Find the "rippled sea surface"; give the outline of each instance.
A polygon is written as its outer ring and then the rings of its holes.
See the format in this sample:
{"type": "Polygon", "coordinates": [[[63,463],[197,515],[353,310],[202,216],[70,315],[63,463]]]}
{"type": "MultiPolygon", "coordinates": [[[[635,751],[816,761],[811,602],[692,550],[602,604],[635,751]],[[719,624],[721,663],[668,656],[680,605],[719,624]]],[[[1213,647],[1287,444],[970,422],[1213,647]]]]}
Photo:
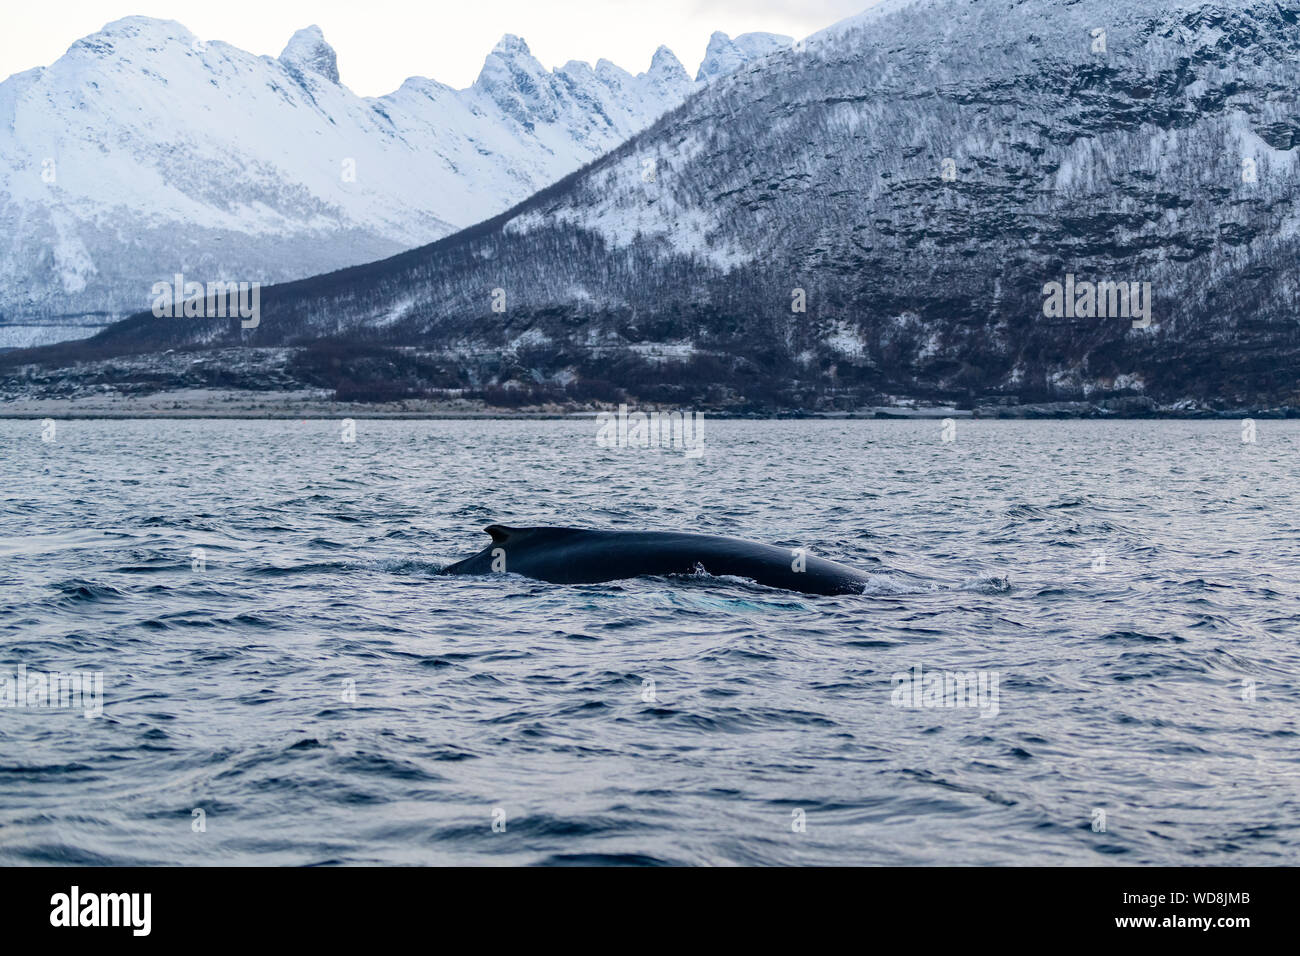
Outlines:
{"type": "Polygon", "coordinates": [[[0,421],[0,676],[56,670],[102,672],[103,716],[61,707],[0,706],[0,862],[46,864],[995,864],[1300,864],[1300,545],[1300,422],[1260,422],[1252,445],[1237,422],[960,422],[950,443],[937,422],[706,422],[706,454],[597,448],[594,422],[357,422],[356,443],[341,443],[338,422],[69,421],[44,443],[39,422],[0,421]],[[798,547],[873,572],[867,594],[826,598],[763,589],[737,580],[669,577],[569,588],[513,577],[445,578],[439,568],[484,547],[491,522],[703,531],[798,547]],[[894,693],[917,666],[925,676],[973,672],[997,683],[996,711],[894,693]]]}

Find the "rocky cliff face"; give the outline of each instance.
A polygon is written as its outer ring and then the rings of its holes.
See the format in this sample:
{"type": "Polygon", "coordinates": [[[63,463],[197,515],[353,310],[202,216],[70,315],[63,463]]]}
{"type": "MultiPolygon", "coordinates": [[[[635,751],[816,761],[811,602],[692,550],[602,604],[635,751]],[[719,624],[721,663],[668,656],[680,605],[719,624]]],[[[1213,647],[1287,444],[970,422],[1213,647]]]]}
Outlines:
{"type": "Polygon", "coordinates": [[[835,408],[898,395],[966,403],[1147,397],[1235,405],[1298,404],[1297,199],[1300,195],[1300,9],[1295,2],[891,0],[880,7],[720,79],[630,142],[494,220],[394,259],[264,291],[262,323],[252,331],[226,321],[132,319],[88,343],[86,355],[200,344],[295,345],[324,339],[415,347],[450,361],[479,386],[621,386],[640,398],[692,402],[730,392],[769,406],[835,408]],[[1054,284],[1070,291],[1070,306],[1045,307],[1054,284]],[[1126,313],[1118,284],[1136,297],[1126,313]]]}
{"type": "MultiPolygon", "coordinates": [[[[224,43],[201,41],[178,23],[132,16],[77,42],[56,64],[12,77],[0,85],[0,348],[36,344],[85,334],[150,304],[152,284],[180,272],[197,281],[278,282],[376,259],[435,239],[487,218],[608,151],[685,99],[697,87],[670,51],[660,48],[647,72],[634,76],[607,61],[545,70],[520,38],[508,36],[489,54],[477,83],[460,91],[415,77],[387,97],[359,98],[341,84],[335,53],[315,26],[296,32],[279,58],[255,56],[224,43]]],[[[739,66],[743,58],[716,67],[714,73],[739,66]]]]}
{"type": "Polygon", "coordinates": [[[336,84],[340,83],[340,78],[335,51],[326,41],[320,28],[314,25],[298,31],[293,35],[279,58],[280,63],[293,72],[314,74],[336,84]]]}

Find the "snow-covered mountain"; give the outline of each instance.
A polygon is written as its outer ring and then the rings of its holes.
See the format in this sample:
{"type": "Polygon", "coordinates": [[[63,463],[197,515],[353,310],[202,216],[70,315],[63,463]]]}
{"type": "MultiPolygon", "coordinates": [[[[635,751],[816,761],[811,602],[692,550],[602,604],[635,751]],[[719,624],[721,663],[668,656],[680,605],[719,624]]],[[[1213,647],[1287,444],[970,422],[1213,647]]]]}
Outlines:
{"type": "Polygon", "coordinates": [[[808,408],[861,407],[891,395],[971,403],[1100,400],[1300,408],[1300,15],[1295,0],[889,0],[878,8],[716,81],[611,153],[489,222],[388,260],[263,291],[260,326],[246,331],[237,320],[132,318],[63,353],[31,356],[47,363],[151,351],[168,346],[331,348],[334,374],[418,392],[429,387],[548,389],[576,397],[627,395],[646,401],[808,408]],[[1116,290],[1100,295],[1103,281],[1139,290],[1150,313],[1127,315],[1116,290]],[[1079,292],[1067,311],[1051,305],[1053,284],[1079,292]],[[344,360],[368,347],[365,370],[344,360]]]}
{"type": "MultiPolygon", "coordinates": [[[[520,38],[507,35],[487,57],[476,83],[459,91],[429,79],[411,78],[387,97],[360,98],[342,85],[334,51],[315,26],[296,32],[279,58],[256,56],[219,41],[202,42],[177,22],[131,16],[77,42],[56,63],[0,82],[0,347],[38,344],[81,335],[150,304],[152,285],[179,272],[194,280],[284,281],[379,258],[425,243],[492,216],[615,147],[687,97],[697,86],[667,47],[657,50],[647,71],[634,76],[605,60],[545,70],[520,38]]],[[[715,79],[789,39],[715,35],[700,76],[715,79]]]]}

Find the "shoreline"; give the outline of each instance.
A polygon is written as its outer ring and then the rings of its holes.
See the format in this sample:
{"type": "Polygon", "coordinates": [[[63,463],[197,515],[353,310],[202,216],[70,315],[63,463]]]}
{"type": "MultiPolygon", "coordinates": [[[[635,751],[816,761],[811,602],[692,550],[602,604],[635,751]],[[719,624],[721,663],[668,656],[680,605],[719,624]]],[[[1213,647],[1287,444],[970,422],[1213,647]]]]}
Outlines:
{"type": "MultiPolygon", "coordinates": [[[[327,390],[304,389],[277,392],[196,388],[132,394],[108,391],[90,395],[37,398],[10,396],[0,403],[0,420],[123,420],[127,419],[216,420],[438,420],[461,421],[488,420],[546,421],[557,420],[593,420],[600,414],[617,414],[619,406],[559,404],[513,408],[494,406],[468,399],[425,399],[373,404],[335,401],[327,390]]],[[[903,399],[905,404],[873,405],[850,411],[821,411],[805,409],[668,408],[653,404],[631,405],[631,412],[694,412],[715,420],[814,420],[829,421],[946,420],[1228,420],[1300,418],[1300,407],[1284,406],[1260,409],[1214,409],[1189,400],[1162,407],[1145,397],[1097,400],[1012,404],[977,404],[973,409],[903,399]]]]}
{"type": "MultiPolygon", "coordinates": [[[[338,421],[348,419],[360,421],[586,421],[595,419],[598,412],[518,412],[502,409],[473,412],[432,411],[380,411],[343,407],[336,410],[311,409],[229,410],[206,408],[180,409],[49,409],[17,411],[0,409],[0,421],[149,420],[196,420],[279,421],[297,420],[338,421]]],[[[1246,419],[1279,420],[1298,419],[1300,415],[1269,412],[1230,412],[1206,414],[1105,414],[1023,414],[977,415],[968,410],[939,412],[926,410],[914,412],[810,413],[779,412],[747,413],[712,412],[705,410],[698,413],[703,417],[717,421],[940,421],[948,419],[967,421],[1241,421],[1246,419]]]]}

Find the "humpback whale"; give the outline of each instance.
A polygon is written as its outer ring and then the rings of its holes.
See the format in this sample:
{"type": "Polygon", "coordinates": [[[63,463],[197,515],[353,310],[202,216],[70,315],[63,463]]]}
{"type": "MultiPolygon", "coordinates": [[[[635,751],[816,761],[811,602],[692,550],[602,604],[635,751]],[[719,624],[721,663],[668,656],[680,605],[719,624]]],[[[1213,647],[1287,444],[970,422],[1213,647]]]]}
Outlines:
{"type": "Polygon", "coordinates": [[[592,530],[558,527],[513,528],[494,524],[485,529],[493,541],[478,554],[442,569],[444,574],[466,574],[513,573],[556,584],[598,583],[640,576],[679,575],[701,573],[749,578],[762,585],[810,594],[831,595],[862,593],[869,576],[865,573],[809,554],[803,549],[791,549],[720,536],[675,532],[592,530]]]}

